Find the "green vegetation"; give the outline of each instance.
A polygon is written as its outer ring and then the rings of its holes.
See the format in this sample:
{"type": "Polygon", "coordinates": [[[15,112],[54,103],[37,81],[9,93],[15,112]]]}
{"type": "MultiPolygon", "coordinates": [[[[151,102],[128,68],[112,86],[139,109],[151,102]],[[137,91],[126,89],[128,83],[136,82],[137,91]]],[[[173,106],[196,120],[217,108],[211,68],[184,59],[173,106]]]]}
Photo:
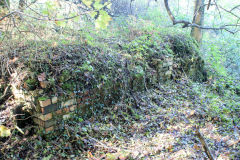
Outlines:
{"type": "MultiPolygon", "coordinates": [[[[15,26],[11,25],[0,30],[0,58],[1,62],[0,87],[0,159],[130,159],[205,159],[209,156],[203,148],[200,139],[195,135],[197,127],[200,131],[213,155],[217,159],[240,159],[240,141],[240,99],[239,64],[240,52],[239,33],[232,34],[239,26],[221,29],[215,28],[229,23],[234,24],[237,14],[234,7],[232,16],[224,12],[221,17],[216,16],[222,5],[215,12],[212,4],[205,14],[204,26],[213,26],[214,30],[203,30],[203,37],[200,44],[191,35],[191,27],[178,25],[183,23],[178,23],[174,26],[162,2],[140,0],[131,2],[132,9],[128,0],[118,1],[84,0],[77,2],[55,0],[42,3],[33,2],[20,13],[16,12],[10,17],[5,17],[10,21],[14,20],[15,26]],[[69,119],[58,122],[59,128],[47,134],[33,124],[33,117],[24,115],[23,135],[16,127],[17,108],[28,108],[30,115],[36,108],[34,102],[16,100],[12,91],[14,87],[28,93],[33,94],[37,100],[42,101],[55,96],[64,101],[88,90],[93,90],[94,98],[92,103],[86,102],[84,109],[71,112],[69,119]]],[[[171,12],[177,20],[191,21],[194,17],[190,8],[197,7],[184,1],[178,6],[170,5],[171,12]]],[[[228,2],[223,0],[222,4],[228,7],[228,2]]],[[[11,10],[19,6],[11,5],[11,10]]]]}

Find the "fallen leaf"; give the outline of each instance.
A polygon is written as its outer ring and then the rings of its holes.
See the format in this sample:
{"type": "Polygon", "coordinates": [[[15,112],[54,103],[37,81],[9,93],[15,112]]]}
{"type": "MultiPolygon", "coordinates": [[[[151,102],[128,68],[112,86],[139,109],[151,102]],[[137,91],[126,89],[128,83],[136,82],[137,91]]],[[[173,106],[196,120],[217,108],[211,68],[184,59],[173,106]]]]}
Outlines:
{"type": "Polygon", "coordinates": [[[41,82],[46,80],[46,76],[45,72],[42,73],[38,75],[38,80],[41,82]]]}
{"type": "Polygon", "coordinates": [[[48,82],[49,81],[40,81],[40,84],[41,88],[47,88],[48,82]]]}
{"type": "Polygon", "coordinates": [[[11,134],[11,130],[6,127],[2,125],[0,125],[0,137],[9,137],[11,134]]]}
{"type": "Polygon", "coordinates": [[[123,152],[121,152],[120,156],[118,158],[121,160],[125,160],[129,158],[129,153],[123,152]]]}
{"type": "Polygon", "coordinates": [[[88,158],[93,158],[93,156],[91,152],[89,151],[86,153],[88,154],[88,158]]]}
{"type": "Polygon", "coordinates": [[[106,160],[117,160],[119,156],[119,154],[117,153],[107,153],[106,156],[106,160]]]}
{"type": "Polygon", "coordinates": [[[193,148],[196,150],[200,150],[200,147],[196,144],[194,144],[193,148]]]}
{"type": "Polygon", "coordinates": [[[14,63],[20,58],[17,57],[15,57],[9,61],[10,64],[14,63]]]}
{"type": "Polygon", "coordinates": [[[189,116],[193,116],[195,113],[194,109],[193,111],[192,109],[189,115],[189,116]]]}
{"type": "Polygon", "coordinates": [[[173,152],[173,145],[170,144],[167,148],[169,152],[173,152]]]}

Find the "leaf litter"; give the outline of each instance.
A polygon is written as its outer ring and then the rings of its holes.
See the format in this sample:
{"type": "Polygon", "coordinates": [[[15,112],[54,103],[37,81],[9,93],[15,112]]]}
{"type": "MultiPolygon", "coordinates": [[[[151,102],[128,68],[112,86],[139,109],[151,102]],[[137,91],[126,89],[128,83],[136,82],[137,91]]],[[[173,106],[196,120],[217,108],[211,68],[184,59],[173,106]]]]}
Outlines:
{"type": "MultiPolygon", "coordinates": [[[[193,82],[187,80],[186,84],[171,82],[157,85],[156,87],[145,92],[138,92],[133,94],[137,101],[138,105],[136,106],[131,98],[127,100],[117,103],[112,109],[108,107],[103,107],[102,110],[95,111],[93,117],[81,117],[73,116],[68,120],[62,122],[62,127],[57,131],[48,135],[25,135],[15,134],[15,136],[9,139],[1,142],[1,150],[0,157],[17,159],[21,158],[34,159],[38,158],[53,159],[65,158],[74,159],[91,159],[95,160],[106,159],[118,159],[122,160],[127,159],[206,159],[207,156],[200,141],[194,132],[197,125],[215,159],[239,159],[240,140],[239,137],[239,126],[234,126],[229,123],[225,123],[221,120],[208,113],[208,107],[207,98],[195,91],[193,82]]],[[[203,84],[199,84],[203,88],[208,88],[203,84]]],[[[207,92],[201,92],[202,95],[207,92]]]]}

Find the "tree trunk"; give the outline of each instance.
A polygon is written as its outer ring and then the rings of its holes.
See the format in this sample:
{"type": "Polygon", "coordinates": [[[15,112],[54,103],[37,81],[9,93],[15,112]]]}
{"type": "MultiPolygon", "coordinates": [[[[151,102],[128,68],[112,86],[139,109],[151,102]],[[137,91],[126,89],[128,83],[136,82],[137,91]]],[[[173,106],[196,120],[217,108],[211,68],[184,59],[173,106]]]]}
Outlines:
{"type": "MultiPolygon", "coordinates": [[[[193,21],[192,23],[198,24],[198,25],[202,26],[204,21],[204,0],[195,0],[195,7],[193,21]]],[[[201,43],[202,39],[202,30],[199,28],[193,27],[191,31],[191,36],[196,39],[197,42],[200,43],[201,43]]]]}

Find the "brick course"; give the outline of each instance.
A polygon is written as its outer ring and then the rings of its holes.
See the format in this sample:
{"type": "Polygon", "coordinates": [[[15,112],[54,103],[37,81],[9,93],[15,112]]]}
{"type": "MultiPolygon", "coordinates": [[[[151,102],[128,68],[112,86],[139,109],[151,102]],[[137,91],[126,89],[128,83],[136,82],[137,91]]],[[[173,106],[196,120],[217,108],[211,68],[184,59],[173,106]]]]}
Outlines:
{"type": "Polygon", "coordinates": [[[73,112],[80,109],[84,113],[86,109],[86,105],[90,104],[93,102],[93,98],[95,98],[95,96],[89,96],[91,95],[89,94],[94,95],[94,93],[89,91],[87,91],[76,96],[80,97],[78,98],[72,98],[75,96],[70,96],[73,97],[69,99],[64,101],[61,101],[59,97],[53,97],[43,101],[39,101],[39,108],[40,106],[39,112],[36,112],[34,120],[34,122],[38,125],[47,133],[54,130],[57,126],[57,122],[63,120],[63,119],[67,119],[71,116],[71,112],[73,112]]]}
{"type": "Polygon", "coordinates": [[[64,96],[59,97],[55,96],[50,98],[43,101],[37,100],[38,97],[34,96],[33,96],[22,90],[15,88],[14,89],[14,94],[15,98],[21,100],[30,101],[36,105],[36,111],[33,112],[33,121],[42,129],[47,133],[54,130],[54,129],[58,128],[57,123],[58,122],[64,119],[68,119],[74,111],[78,110],[81,111],[77,113],[83,114],[87,112],[88,110],[89,105],[93,104],[95,97],[96,99],[96,95],[98,92],[98,90],[94,90],[82,92],[76,94],[72,93],[69,99],[63,100],[62,99],[64,96]]]}

